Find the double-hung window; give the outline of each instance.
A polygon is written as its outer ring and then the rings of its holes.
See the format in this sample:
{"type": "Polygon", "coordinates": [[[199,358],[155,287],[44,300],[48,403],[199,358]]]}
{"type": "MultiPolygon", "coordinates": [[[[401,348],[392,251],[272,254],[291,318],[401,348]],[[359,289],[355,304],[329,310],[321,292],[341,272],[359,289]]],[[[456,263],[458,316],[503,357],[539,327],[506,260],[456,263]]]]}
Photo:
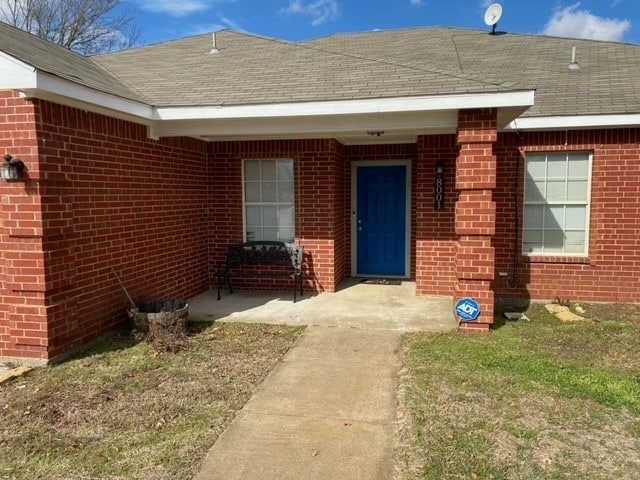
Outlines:
{"type": "Polygon", "coordinates": [[[586,256],[588,252],[588,240],[590,209],[590,190],[592,155],[587,152],[571,152],[567,153],[542,153],[528,154],[526,158],[526,171],[524,205],[523,253],[527,255],[561,255],[586,256]]]}
{"type": "Polygon", "coordinates": [[[294,165],[292,159],[262,159],[260,160],[245,160],[243,165],[244,197],[245,237],[247,241],[272,240],[293,243],[295,235],[294,176],[294,165]]]}

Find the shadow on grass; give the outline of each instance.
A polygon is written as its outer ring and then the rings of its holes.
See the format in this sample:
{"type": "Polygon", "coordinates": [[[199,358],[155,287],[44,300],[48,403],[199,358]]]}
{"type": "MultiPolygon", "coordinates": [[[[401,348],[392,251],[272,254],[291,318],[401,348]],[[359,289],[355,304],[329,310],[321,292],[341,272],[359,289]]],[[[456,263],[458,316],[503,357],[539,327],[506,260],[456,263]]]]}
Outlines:
{"type": "MultiPolygon", "coordinates": [[[[107,334],[101,337],[89,344],[81,347],[52,361],[50,365],[61,365],[68,362],[121,351],[134,347],[142,342],[146,342],[150,341],[144,335],[138,334],[129,327],[123,327],[107,334]]],[[[186,336],[189,338],[198,335],[214,325],[215,321],[197,321],[195,322],[188,322],[186,336]]]]}

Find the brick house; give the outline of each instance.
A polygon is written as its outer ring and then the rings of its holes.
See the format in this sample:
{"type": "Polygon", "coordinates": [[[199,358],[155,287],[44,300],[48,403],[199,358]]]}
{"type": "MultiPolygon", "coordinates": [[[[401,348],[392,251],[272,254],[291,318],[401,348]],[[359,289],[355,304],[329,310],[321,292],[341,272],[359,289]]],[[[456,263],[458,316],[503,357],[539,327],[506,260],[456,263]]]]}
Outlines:
{"type": "Polygon", "coordinates": [[[480,318],[461,327],[486,332],[493,321],[494,304],[502,298],[636,302],[640,285],[640,46],[446,28],[426,28],[337,35],[296,44],[228,30],[89,58],[77,55],[0,23],[0,153],[23,161],[26,167],[17,180],[0,180],[0,357],[44,363],[108,333],[123,322],[127,305],[111,269],[120,273],[137,298],[189,297],[208,289],[228,243],[256,238],[292,241],[305,245],[307,288],[333,292],[346,277],[387,276],[415,279],[418,294],[477,298],[483,310],[480,318]]]}

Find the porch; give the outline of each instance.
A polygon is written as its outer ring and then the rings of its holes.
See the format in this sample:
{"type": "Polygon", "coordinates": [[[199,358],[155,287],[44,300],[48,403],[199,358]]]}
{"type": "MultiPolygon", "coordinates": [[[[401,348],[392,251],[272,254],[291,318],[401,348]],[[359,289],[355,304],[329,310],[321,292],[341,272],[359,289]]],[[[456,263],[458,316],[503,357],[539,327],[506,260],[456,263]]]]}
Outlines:
{"type": "Polygon", "coordinates": [[[341,284],[335,293],[326,292],[315,294],[307,292],[294,305],[291,292],[235,291],[232,295],[224,291],[220,302],[216,298],[216,290],[210,290],[189,299],[189,319],[193,321],[212,321],[283,324],[292,325],[313,325],[403,331],[445,331],[455,329],[457,324],[453,314],[453,298],[446,296],[416,296],[416,283],[408,281],[371,282],[360,279],[349,279],[341,284]]]}

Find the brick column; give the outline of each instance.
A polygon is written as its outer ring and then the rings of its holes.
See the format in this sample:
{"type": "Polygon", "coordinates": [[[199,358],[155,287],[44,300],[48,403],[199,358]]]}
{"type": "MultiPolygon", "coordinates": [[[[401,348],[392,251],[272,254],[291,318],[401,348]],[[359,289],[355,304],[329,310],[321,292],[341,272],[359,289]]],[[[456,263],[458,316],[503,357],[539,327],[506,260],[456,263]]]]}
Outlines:
{"type": "Polygon", "coordinates": [[[456,281],[454,295],[455,302],[464,297],[473,297],[481,306],[481,315],[475,322],[461,322],[461,330],[472,332],[488,332],[493,321],[494,309],[494,293],[490,287],[495,274],[495,253],[492,243],[492,238],[495,234],[496,218],[496,205],[491,195],[496,186],[496,158],[493,154],[493,146],[497,139],[497,111],[493,109],[464,110],[459,113],[458,135],[459,153],[456,171],[456,188],[460,193],[455,212],[455,228],[458,238],[455,254],[455,267],[456,281]]]}

